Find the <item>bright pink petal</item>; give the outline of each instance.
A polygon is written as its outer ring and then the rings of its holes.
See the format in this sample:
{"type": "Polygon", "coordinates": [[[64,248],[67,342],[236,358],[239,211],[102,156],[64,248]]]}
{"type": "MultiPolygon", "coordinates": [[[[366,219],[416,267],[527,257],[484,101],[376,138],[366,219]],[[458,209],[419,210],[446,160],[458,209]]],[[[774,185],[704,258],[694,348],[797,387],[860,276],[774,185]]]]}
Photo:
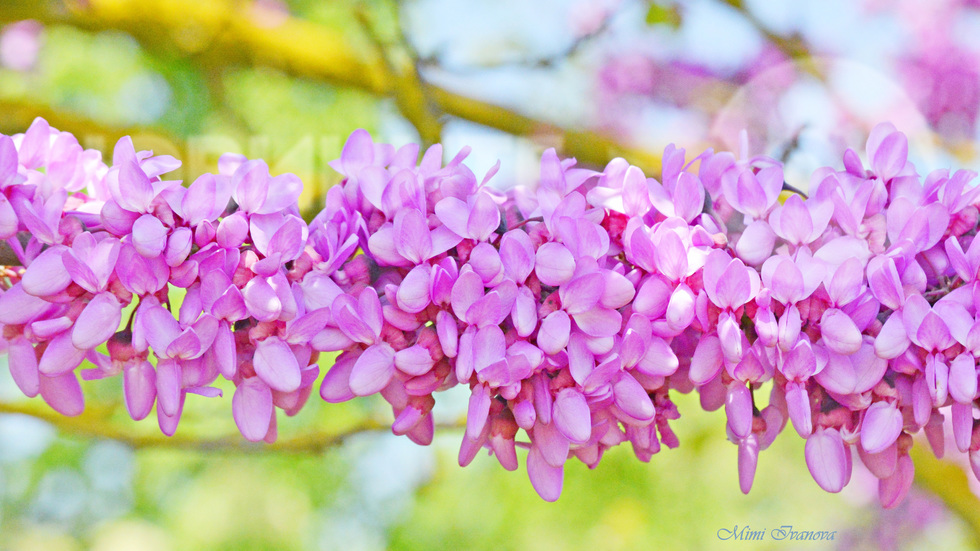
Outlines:
{"type": "Polygon", "coordinates": [[[256,377],[251,377],[243,380],[241,384],[236,388],[232,401],[232,411],[235,422],[245,439],[255,442],[261,441],[268,433],[273,412],[273,400],[271,388],[256,377]]]}
{"type": "Polygon", "coordinates": [[[72,332],[72,342],[75,347],[82,350],[89,350],[107,341],[117,331],[121,320],[121,305],[112,293],[104,292],[95,296],[84,308],[77,319],[72,332]]]}
{"type": "Polygon", "coordinates": [[[49,377],[55,377],[70,372],[80,365],[85,356],[85,351],[77,348],[73,345],[70,332],[66,331],[51,340],[41,357],[38,366],[40,373],[49,377]]]}
{"type": "Polygon", "coordinates": [[[591,412],[584,396],[578,391],[573,388],[565,388],[558,393],[554,401],[552,417],[554,423],[564,436],[574,443],[583,443],[588,441],[592,433],[591,412]]]}
{"type": "Polygon", "coordinates": [[[276,337],[271,337],[260,341],[256,344],[253,362],[256,374],[270,387],[281,392],[291,392],[299,388],[302,376],[296,357],[288,345],[276,337]]]}
{"type": "Polygon", "coordinates": [[[76,416],[82,413],[84,409],[84,399],[80,385],[77,378],[73,372],[69,371],[53,377],[44,376],[40,377],[39,391],[44,401],[61,414],[67,416],[76,416]]]}
{"type": "Polygon", "coordinates": [[[549,464],[545,459],[541,451],[537,447],[532,446],[527,459],[527,465],[528,473],[532,486],[542,499],[551,502],[557,501],[561,494],[563,482],[563,466],[556,467],[549,464]]]}
{"type": "Polygon", "coordinates": [[[351,391],[358,396],[365,396],[379,392],[389,383],[394,373],[395,366],[394,361],[395,351],[386,343],[380,343],[371,346],[365,350],[357,360],[351,370],[349,383],[351,391]]]}
{"type": "Polygon", "coordinates": [[[846,484],[849,477],[847,466],[846,450],[839,432],[833,429],[819,429],[808,437],[805,446],[805,456],[807,465],[814,479],[821,488],[828,492],[835,493],[841,491],[846,484]]]}

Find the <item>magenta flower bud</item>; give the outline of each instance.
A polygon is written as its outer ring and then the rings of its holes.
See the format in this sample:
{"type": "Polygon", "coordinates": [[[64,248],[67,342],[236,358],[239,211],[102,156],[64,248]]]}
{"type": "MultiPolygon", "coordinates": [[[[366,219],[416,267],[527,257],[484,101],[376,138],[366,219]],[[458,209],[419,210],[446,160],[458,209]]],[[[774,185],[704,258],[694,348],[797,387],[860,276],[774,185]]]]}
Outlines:
{"type": "Polygon", "coordinates": [[[551,502],[557,501],[561,493],[563,482],[563,466],[553,466],[546,461],[542,452],[537,447],[532,446],[527,458],[527,467],[529,478],[535,490],[542,499],[551,502]]]}
{"type": "Polygon", "coordinates": [[[837,430],[821,428],[806,437],[805,454],[807,465],[814,479],[821,488],[832,493],[836,493],[842,490],[850,478],[850,466],[849,455],[840,434],[837,430]]]}
{"type": "Polygon", "coordinates": [[[752,401],[751,393],[745,384],[736,381],[730,384],[727,390],[725,404],[725,410],[728,421],[728,425],[738,440],[744,439],[751,433],[753,420],[752,401]]]}
{"type": "Polygon", "coordinates": [[[249,226],[244,214],[237,212],[222,219],[218,226],[216,233],[216,240],[219,246],[231,249],[240,247],[248,235],[249,231],[249,226]]]}
{"type": "Polygon", "coordinates": [[[803,438],[807,438],[813,430],[811,418],[811,407],[807,390],[803,384],[795,382],[791,382],[786,385],[786,401],[788,413],[794,427],[799,435],[803,438]]]}
{"type": "Polygon", "coordinates": [[[657,412],[647,392],[636,379],[627,373],[622,373],[613,385],[613,391],[616,406],[632,419],[641,424],[651,421],[657,412]]]}
{"type": "Polygon", "coordinates": [[[260,441],[264,439],[270,428],[270,423],[273,416],[273,402],[272,393],[269,387],[257,377],[251,377],[243,380],[241,384],[237,387],[232,400],[232,410],[236,424],[244,437],[251,441],[260,441]]]}
{"type": "Polygon", "coordinates": [[[144,360],[127,363],[123,370],[123,377],[124,395],[127,411],[134,420],[141,420],[149,415],[156,397],[156,372],[148,361],[144,360]]]}
{"type": "Polygon", "coordinates": [[[81,414],[84,409],[84,399],[78,379],[70,369],[58,375],[52,376],[41,375],[39,382],[39,393],[47,404],[63,415],[71,417],[81,414]]]}
{"type": "Polygon", "coordinates": [[[165,258],[168,265],[172,267],[176,266],[185,261],[191,250],[192,244],[192,231],[188,228],[177,228],[170,236],[168,240],[165,258]]]}
{"type": "Polygon", "coordinates": [[[542,321],[540,328],[538,329],[537,344],[545,353],[553,355],[559,353],[568,344],[570,332],[570,318],[564,311],[557,311],[552,313],[542,321]]]}
{"type": "Polygon", "coordinates": [[[747,495],[750,491],[753,483],[758,461],[758,455],[760,448],[757,436],[754,434],[750,434],[740,440],[738,444],[738,462],[739,482],[740,490],[747,495]]]}

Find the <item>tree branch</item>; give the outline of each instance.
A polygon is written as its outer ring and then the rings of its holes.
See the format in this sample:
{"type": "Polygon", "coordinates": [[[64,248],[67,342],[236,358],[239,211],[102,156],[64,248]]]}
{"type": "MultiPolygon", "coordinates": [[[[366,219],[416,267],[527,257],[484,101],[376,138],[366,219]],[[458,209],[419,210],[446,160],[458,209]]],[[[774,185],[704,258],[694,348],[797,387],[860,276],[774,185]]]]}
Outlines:
{"type": "MultiPolygon", "coordinates": [[[[177,51],[183,55],[204,58],[217,65],[249,64],[273,67],[294,75],[360,89],[378,96],[395,97],[398,85],[378,59],[371,59],[353,45],[348,37],[311,22],[291,17],[274,26],[265,26],[232,2],[188,0],[93,0],[63,4],[35,0],[23,3],[4,3],[0,8],[0,20],[35,19],[47,24],[66,24],[94,31],[113,29],[129,33],[149,50],[177,51]]],[[[434,85],[422,83],[422,92],[442,112],[515,135],[531,138],[548,137],[557,142],[563,154],[575,157],[584,164],[603,167],[612,157],[621,156],[650,174],[660,171],[660,155],[628,146],[596,132],[566,128],[517,113],[501,106],[471,98],[434,85]]]]}
{"type": "MultiPolygon", "coordinates": [[[[390,423],[369,419],[337,431],[318,431],[282,438],[273,444],[248,442],[238,433],[211,439],[200,439],[180,433],[170,437],[157,433],[146,434],[118,427],[109,419],[107,411],[90,408],[76,417],[67,417],[51,409],[45,404],[37,402],[22,402],[14,403],[0,402],[0,413],[26,415],[49,423],[65,434],[84,437],[116,440],[135,448],[167,448],[205,452],[254,453],[321,453],[329,449],[341,446],[350,438],[362,433],[377,433],[391,431],[390,423]]],[[[459,423],[437,424],[438,429],[458,429],[465,426],[459,423]]]]}

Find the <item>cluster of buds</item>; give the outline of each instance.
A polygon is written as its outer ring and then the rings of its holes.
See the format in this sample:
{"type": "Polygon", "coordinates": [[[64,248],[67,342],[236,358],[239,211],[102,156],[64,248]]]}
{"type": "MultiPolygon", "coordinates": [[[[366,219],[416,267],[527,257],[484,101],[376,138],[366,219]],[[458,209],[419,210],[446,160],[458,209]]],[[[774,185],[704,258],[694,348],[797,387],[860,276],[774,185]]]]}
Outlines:
{"type": "Polygon", "coordinates": [[[879,496],[885,507],[900,503],[912,482],[911,435],[923,429],[937,456],[943,453],[945,416],[950,415],[954,439],[980,477],[980,422],[976,422],[980,344],[980,241],[975,239],[980,195],[971,171],[935,171],[922,179],[908,161],[907,138],[888,124],[874,128],[867,144],[866,167],[852,149],[844,155],[844,170],[819,169],[810,182],[811,197],[784,192],[783,169],[775,159],[706,151],[688,162],[683,150],[667,147],[659,182],[619,158],[597,173],[545,151],[536,188],[497,192],[465,166],[466,150],[444,165],[439,144],[421,154],[416,144],[394,149],[357,130],[332,166],[345,178],[328,192],[325,207],[308,226],[297,214],[301,183],[294,175],[271,176],[264,162],[225,155],[216,174],[204,174],[188,187],[162,179],[179,161],[135,151],[129,139],[119,141],[110,166],[40,120],[24,135],[0,138],[0,232],[25,268],[4,268],[0,316],[11,373],[25,395],[38,395],[63,414],[79,414],[84,404],[75,370],[87,359],[96,367],[80,371],[84,379],[122,374],[125,401],[134,420],[156,411],[162,432],[174,434],[187,393],[218,397],[217,377],[233,382],[232,414],[245,439],[274,441],[277,407],[291,416],[305,404],[319,375],[319,352],[337,354],[318,389],[328,403],[379,394],[393,407],[392,432],[428,445],[435,435],[432,411],[437,393],[462,384],[471,393],[458,461],[464,466],[485,448],[508,470],[518,469],[517,447],[527,448],[526,469],[536,491],[547,501],[560,497],[565,463],[573,456],[593,468],[609,447],[629,442],[640,461],[679,443],[668,422],[680,417],[670,393],[697,391],[704,410],[725,409],[729,439],[738,446],[739,486],[749,492],[760,452],[789,424],[805,441],[805,461],[819,486],[834,493],[849,483],[854,453],[879,480],[879,496]]]}

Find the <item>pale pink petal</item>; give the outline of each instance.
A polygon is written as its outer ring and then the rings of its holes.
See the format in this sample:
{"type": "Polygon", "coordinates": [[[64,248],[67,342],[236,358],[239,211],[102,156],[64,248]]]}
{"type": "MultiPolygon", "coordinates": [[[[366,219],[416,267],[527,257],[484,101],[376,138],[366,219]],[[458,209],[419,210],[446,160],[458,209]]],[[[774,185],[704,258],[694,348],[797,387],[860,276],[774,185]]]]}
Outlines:
{"type": "Polygon", "coordinates": [[[168,416],[172,416],[176,415],[181,406],[182,394],[181,384],[182,376],[182,370],[180,365],[177,360],[167,359],[158,361],[155,381],[158,409],[168,416]]]}
{"type": "Polygon", "coordinates": [[[537,303],[530,289],[523,286],[519,288],[511,314],[512,321],[519,336],[523,337],[527,337],[531,335],[537,325],[537,303]]]}
{"type": "Polygon", "coordinates": [[[569,316],[564,311],[557,311],[548,315],[542,322],[537,335],[537,344],[545,353],[553,355],[561,351],[568,343],[570,332],[571,324],[569,316]]]}
{"type": "Polygon", "coordinates": [[[527,233],[519,228],[505,233],[500,241],[500,258],[506,275],[517,283],[523,284],[534,268],[535,256],[533,245],[527,233]]]}
{"type": "Polygon", "coordinates": [[[500,213],[498,207],[488,193],[481,192],[476,195],[472,210],[469,215],[467,226],[467,236],[478,241],[484,241],[497,229],[500,224],[500,213]]]}
{"type": "Polygon", "coordinates": [[[445,197],[436,204],[434,209],[437,216],[442,223],[455,234],[462,237],[470,237],[467,227],[468,223],[470,210],[467,204],[458,198],[454,197],[445,197]]]}
{"type": "Polygon", "coordinates": [[[665,317],[669,327],[674,331],[678,333],[688,328],[693,320],[695,315],[695,296],[692,290],[686,284],[682,283],[672,293],[666,310],[665,317]]]}
{"type": "Polygon", "coordinates": [[[735,244],[735,250],[738,257],[748,264],[755,266],[761,264],[770,257],[775,243],[776,236],[769,224],[763,220],[757,220],[748,225],[735,244]]]}
{"type": "Polygon", "coordinates": [[[430,281],[430,266],[426,264],[422,264],[412,269],[398,287],[396,295],[399,308],[404,311],[410,313],[418,313],[424,310],[430,303],[429,287],[430,281]]]}
{"type": "Polygon", "coordinates": [[[559,289],[559,295],[561,299],[563,308],[568,314],[573,315],[582,313],[592,309],[601,297],[604,287],[604,281],[600,272],[593,272],[573,279],[559,289]]]}
{"type": "Polygon", "coordinates": [[[421,263],[432,255],[433,244],[427,223],[423,214],[416,210],[400,210],[394,219],[394,229],[395,247],[400,256],[415,264],[421,263]]]}
{"type": "Polygon", "coordinates": [[[575,261],[571,253],[563,244],[550,242],[544,244],[537,250],[535,258],[535,272],[541,282],[546,285],[557,286],[565,283],[571,279],[574,273],[575,261]]]}
{"type": "Polygon", "coordinates": [[[451,294],[451,301],[454,312],[457,318],[464,320],[467,312],[472,305],[484,296],[484,285],[482,280],[479,275],[468,269],[461,272],[454,285],[451,294]]]}

